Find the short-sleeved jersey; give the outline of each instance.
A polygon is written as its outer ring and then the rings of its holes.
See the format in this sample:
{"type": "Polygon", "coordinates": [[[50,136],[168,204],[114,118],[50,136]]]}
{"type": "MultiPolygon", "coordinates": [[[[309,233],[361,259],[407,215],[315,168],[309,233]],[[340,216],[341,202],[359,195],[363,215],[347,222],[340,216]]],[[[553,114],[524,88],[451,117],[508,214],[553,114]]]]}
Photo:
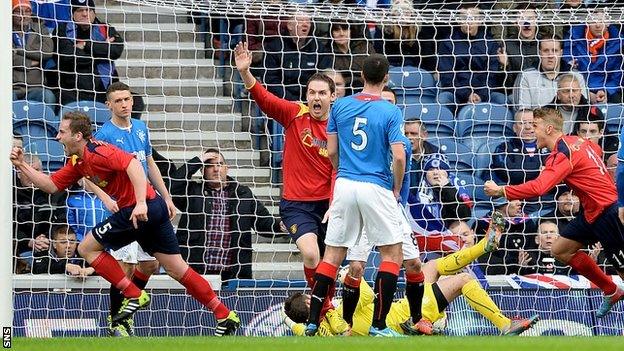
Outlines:
{"type": "Polygon", "coordinates": [[[103,126],[98,129],[94,136],[95,139],[107,142],[125,151],[134,155],[137,160],[139,160],[144,169],[145,173],[148,174],[147,157],[151,156],[152,150],[148,129],[143,121],[130,118],[131,127],[127,128],[122,128],[117,126],[110,120],[106,122],[103,126]]]}
{"type": "Polygon", "coordinates": [[[390,166],[391,156],[391,144],[403,143],[404,136],[401,130],[403,119],[399,108],[378,96],[360,93],[354,95],[338,99],[334,104],[331,111],[327,130],[328,134],[337,134],[338,142],[339,164],[337,177],[343,177],[351,180],[376,184],[391,190],[393,185],[393,177],[390,166]]]}
{"type": "MultiPolygon", "coordinates": [[[[123,208],[135,205],[136,201],[134,189],[126,170],[134,156],[112,145],[108,144],[98,145],[90,141],[85,147],[83,157],[79,158],[76,156],[71,157],[65,166],[50,176],[52,181],[60,191],[79,181],[83,176],[101,188],[110,196],[117,201],[119,207],[123,208]]],[[[152,186],[147,183],[146,200],[155,198],[156,194],[152,186]]]]}
{"type": "Polygon", "coordinates": [[[259,82],[249,89],[250,94],[261,110],[284,127],[285,141],[283,155],[283,181],[284,185],[283,198],[292,201],[315,201],[329,199],[331,191],[331,184],[333,168],[328,156],[327,147],[327,120],[317,120],[311,116],[307,106],[301,103],[294,102],[279,98],[267,91],[259,82]]]}
{"type": "Polygon", "coordinates": [[[523,184],[504,187],[506,197],[510,200],[523,199],[539,196],[544,194],[563,181],[578,196],[584,211],[584,217],[589,223],[593,223],[603,212],[607,208],[617,201],[617,193],[613,179],[608,172],[602,158],[602,150],[597,144],[576,136],[562,136],[556,143],[554,149],[545,161],[545,167],[537,178],[523,184]]]}

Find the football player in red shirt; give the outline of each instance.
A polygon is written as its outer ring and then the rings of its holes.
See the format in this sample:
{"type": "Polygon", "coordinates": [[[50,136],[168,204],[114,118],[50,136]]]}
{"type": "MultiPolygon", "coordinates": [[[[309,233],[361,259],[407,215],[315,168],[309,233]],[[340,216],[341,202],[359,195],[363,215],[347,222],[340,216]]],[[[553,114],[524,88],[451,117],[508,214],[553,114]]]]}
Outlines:
{"type": "Polygon", "coordinates": [[[597,144],[577,136],[564,135],[562,131],[563,119],[559,111],[548,108],[534,110],[534,126],[538,148],[547,147],[551,152],[540,175],[535,179],[520,185],[499,186],[492,181],[486,181],[484,189],[486,194],[495,197],[504,197],[510,200],[523,199],[540,196],[546,193],[558,184],[564,182],[579,198],[583,209],[565,228],[552,246],[551,251],[554,257],[570,266],[600,288],[605,294],[604,300],[597,312],[598,317],[604,317],[617,301],[624,299],[624,290],[613,282],[582,249],[598,241],[602,243],[608,258],[620,275],[624,277],[624,265],[617,257],[624,247],[624,227],[618,217],[617,193],[613,178],[609,174],[602,160],[602,150],[597,144]]]}
{"type": "Polygon", "coordinates": [[[120,323],[133,315],[136,311],[149,305],[150,297],[145,291],[141,290],[127,277],[118,263],[105,249],[118,249],[136,241],[149,253],[154,255],[170,276],[184,285],[189,293],[214,313],[218,321],[216,336],[233,334],[240,324],[240,320],[235,312],[228,309],[219,299],[208,282],[188,266],[181,257],[176,235],[170,220],[167,205],[147,181],[145,173],[139,161],[131,154],[121,150],[112,145],[92,140],[92,126],[88,116],[79,112],[68,112],[62,118],[56,139],[64,145],[66,153],[70,158],[65,166],[50,176],[34,169],[24,160],[22,148],[13,148],[10,158],[14,166],[31,180],[35,186],[48,193],[55,193],[65,189],[84,177],[100,188],[118,203],[119,210],[93,228],[84,238],[78,248],[79,254],[94,268],[97,273],[121,290],[125,298],[119,313],[112,318],[114,323],[120,323]]]}
{"type": "Polygon", "coordinates": [[[280,214],[281,218],[303,256],[304,271],[309,287],[313,286],[314,274],[324,250],[326,224],[322,223],[329,206],[333,169],[327,153],[327,136],[326,132],[330,106],[335,99],[335,84],[331,78],[319,73],[313,75],[307,83],[307,103],[295,102],[279,98],[268,91],[254,78],[249,69],[252,57],[246,43],[240,42],[235,49],[235,59],[237,68],[247,89],[262,111],[284,127],[285,141],[283,156],[283,175],[284,185],[282,198],[280,202],[280,214]]]}

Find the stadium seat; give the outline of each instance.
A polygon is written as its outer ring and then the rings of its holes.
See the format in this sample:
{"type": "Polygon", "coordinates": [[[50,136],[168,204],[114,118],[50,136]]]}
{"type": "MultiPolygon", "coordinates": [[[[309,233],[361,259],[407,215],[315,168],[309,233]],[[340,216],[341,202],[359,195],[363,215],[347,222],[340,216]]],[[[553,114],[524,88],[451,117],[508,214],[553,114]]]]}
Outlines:
{"type": "Polygon", "coordinates": [[[101,126],[111,118],[111,113],[108,107],[104,104],[99,102],[93,101],[76,101],[63,106],[62,106],[60,115],[61,117],[66,113],[72,111],[78,111],[86,113],[96,125],[101,126]]]}
{"type": "Polygon", "coordinates": [[[617,104],[602,104],[597,106],[603,113],[606,120],[606,124],[605,128],[608,133],[615,134],[619,134],[621,127],[623,123],[622,120],[624,117],[624,106],[617,104]]]}
{"type": "Polygon", "coordinates": [[[49,139],[36,139],[25,145],[25,151],[38,155],[41,161],[44,172],[52,172],[58,170],[65,164],[65,155],[63,145],[56,141],[49,139]]]}
{"type": "Polygon", "coordinates": [[[438,139],[432,139],[431,142],[437,144],[441,150],[448,158],[452,171],[465,171],[472,172],[473,170],[472,162],[473,154],[471,149],[465,145],[457,142],[450,138],[442,138],[438,139]]]}
{"type": "Polygon", "coordinates": [[[22,137],[24,144],[26,144],[31,140],[38,139],[55,138],[58,130],[58,124],[56,116],[51,108],[42,103],[23,100],[13,101],[13,133],[22,137]]]}
{"type": "Polygon", "coordinates": [[[513,131],[511,128],[512,117],[510,111],[505,106],[486,103],[481,103],[473,105],[467,105],[459,111],[457,118],[457,136],[464,139],[464,142],[468,144],[472,143],[471,139],[476,137],[499,138],[508,135],[513,135],[513,131]]]}
{"type": "Polygon", "coordinates": [[[490,179],[490,167],[492,160],[492,156],[499,145],[506,140],[502,137],[501,139],[487,140],[482,143],[475,145],[472,149],[474,152],[473,162],[474,174],[477,177],[481,179],[490,179]]]}
{"type": "Polygon", "coordinates": [[[410,105],[421,104],[433,104],[437,103],[437,99],[435,96],[425,95],[420,96],[404,94],[403,91],[397,91],[397,106],[403,109],[410,105]]]}
{"type": "Polygon", "coordinates": [[[405,66],[401,67],[392,67],[389,72],[389,86],[394,89],[397,95],[406,94],[404,95],[423,96],[429,96],[433,97],[437,96],[437,84],[433,76],[430,72],[421,69],[417,67],[409,66],[405,66]]]}
{"type": "Polygon", "coordinates": [[[421,120],[426,127],[428,132],[433,136],[442,137],[453,137],[455,130],[455,119],[450,110],[443,106],[436,103],[420,103],[422,104],[407,105],[403,111],[405,121],[416,118],[421,120]]]}

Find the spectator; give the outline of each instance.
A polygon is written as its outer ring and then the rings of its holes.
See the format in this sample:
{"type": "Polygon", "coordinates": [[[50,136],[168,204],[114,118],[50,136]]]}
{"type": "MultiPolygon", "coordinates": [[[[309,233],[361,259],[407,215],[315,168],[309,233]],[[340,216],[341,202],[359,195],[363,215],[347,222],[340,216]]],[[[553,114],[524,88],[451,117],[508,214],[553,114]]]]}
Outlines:
{"type": "Polygon", "coordinates": [[[433,41],[427,42],[425,38],[420,35],[420,28],[415,18],[416,13],[411,2],[407,0],[397,0],[393,2],[391,9],[391,15],[398,19],[395,23],[389,23],[387,22],[382,25],[378,25],[375,31],[375,51],[384,55],[388,58],[391,66],[401,67],[402,66],[410,66],[419,67],[425,70],[434,71],[436,67],[435,44],[433,41]]]}
{"type": "Polygon", "coordinates": [[[335,84],[335,90],[336,98],[347,96],[352,94],[352,90],[347,88],[345,78],[341,73],[336,71],[332,69],[326,69],[321,72],[333,80],[335,84]]]}
{"type": "Polygon", "coordinates": [[[102,22],[96,17],[94,0],[72,0],[72,20],[66,23],[60,23],[57,29],[61,96],[62,104],[80,100],[106,102],[106,90],[111,83],[118,80],[118,75],[114,63],[121,55],[124,49],[123,39],[114,27],[102,22]]]}
{"type": "Polygon", "coordinates": [[[577,76],[583,94],[586,98],[588,95],[583,77],[577,72],[572,70],[571,66],[562,61],[562,47],[561,39],[556,36],[542,38],[539,42],[539,48],[540,64],[538,68],[530,68],[521,72],[516,79],[514,86],[513,101],[515,105],[516,109],[534,109],[548,105],[556,97],[558,88],[557,81],[560,76],[567,73],[577,76]]]}
{"type": "Polygon", "coordinates": [[[564,230],[567,225],[580,211],[580,201],[578,197],[570,191],[566,190],[556,197],[556,207],[554,211],[542,217],[553,220],[557,223],[560,232],[564,230]]]}
{"type": "Polygon", "coordinates": [[[507,74],[505,78],[505,87],[512,87],[519,72],[531,68],[535,68],[539,66],[538,43],[538,38],[537,13],[534,5],[529,4],[521,7],[525,9],[519,11],[517,21],[517,25],[514,31],[509,31],[505,34],[503,47],[499,49],[499,59],[503,69],[507,74]]]}
{"type": "Polygon", "coordinates": [[[107,218],[110,214],[101,200],[94,194],[85,190],[79,186],[69,190],[66,203],[67,207],[67,222],[76,236],[79,243],[82,239],[93,227],[107,218]]]}
{"type": "Polygon", "coordinates": [[[572,27],[569,36],[564,43],[564,59],[576,67],[585,77],[590,92],[589,99],[592,104],[601,103],[622,103],[622,66],[623,62],[622,51],[623,43],[621,26],[610,23],[605,10],[599,10],[591,14],[589,25],[577,25],[572,27]]]}
{"type": "MultiPolygon", "coordinates": [[[[235,278],[244,279],[252,279],[252,230],[261,235],[272,237],[281,230],[279,219],[272,217],[262,203],[255,198],[250,188],[241,184],[227,175],[228,167],[222,154],[216,149],[208,149],[200,156],[189,160],[170,175],[170,191],[176,206],[182,213],[178,227],[177,234],[182,256],[190,266],[201,274],[220,274],[223,280],[235,278]],[[200,169],[204,170],[201,182],[191,181],[192,176],[200,169]]],[[[169,161],[157,154],[153,154],[161,165],[169,161]]],[[[169,166],[162,169],[175,169],[169,166]]]]}
{"type": "Polygon", "coordinates": [[[411,167],[409,175],[410,177],[410,193],[416,194],[423,177],[423,162],[428,155],[442,153],[436,146],[427,141],[428,133],[424,124],[418,117],[406,116],[404,126],[404,131],[407,138],[411,140],[412,150],[411,167]]]}
{"type": "Polygon", "coordinates": [[[525,275],[538,273],[543,274],[550,274],[567,275],[576,274],[569,266],[556,260],[552,255],[550,251],[553,243],[559,236],[559,229],[556,223],[550,220],[542,220],[539,225],[537,234],[535,238],[536,249],[524,248],[520,249],[518,255],[518,274],[525,275]]]}
{"type": "Polygon", "coordinates": [[[387,86],[385,86],[382,91],[381,98],[388,101],[394,105],[396,105],[397,101],[397,97],[395,92],[390,88],[387,86]]]}
{"type": "Polygon", "coordinates": [[[266,75],[264,79],[269,91],[279,97],[292,101],[298,101],[305,100],[305,87],[308,80],[319,69],[327,68],[327,61],[323,59],[321,46],[316,38],[310,35],[312,28],[310,16],[299,11],[287,21],[286,30],[282,32],[282,37],[271,40],[266,47],[265,60],[266,75]]]}
{"type": "MultiPolygon", "coordinates": [[[[259,76],[264,76],[264,62],[265,54],[264,49],[271,40],[279,39],[280,34],[285,28],[285,22],[281,20],[279,16],[271,15],[265,15],[261,14],[258,16],[249,16],[246,21],[246,31],[248,47],[252,52],[252,67],[254,67],[253,74],[259,76]]],[[[264,3],[270,10],[274,6],[278,6],[284,1],[280,0],[271,0],[264,3]]]]}
{"type": "Polygon", "coordinates": [[[472,204],[470,197],[458,178],[454,174],[449,173],[450,169],[446,156],[439,153],[429,155],[425,160],[423,167],[424,176],[420,183],[415,184],[416,188],[410,194],[408,200],[408,208],[418,228],[417,232],[425,232],[429,233],[436,232],[440,233],[446,231],[450,223],[459,220],[464,220],[470,217],[472,204]]]}
{"type": "Polygon", "coordinates": [[[52,244],[50,248],[47,252],[41,252],[36,255],[33,261],[32,274],[41,274],[45,273],[54,274],[67,274],[73,276],[79,276],[83,277],[91,275],[96,271],[91,267],[85,267],[85,260],[79,257],[77,253],[77,249],[78,241],[76,235],[68,225],[60,225],[53,230],[51,237],[52,244]]]}
{"type": "Polygon", "coordinates": [[[54,32],[54,31],[60,23],[66,23],[70,21],[72,17],[71,4],[71,0],[56,0],[52,1],[31,1],[32,9],[34,14],[43,21],[50,32],[54,32]]]}
{"type": "Polygon", "coordinates": [[[582,113],[579,113],[575,124],[573,134],[592,141],[601,146],[604,154],[602,158],[606,160],[607,158],[618,150],[619,142],[618,138],[613,135],[605,135],[605,119],[601,110],[595,106],[583,108],[578,108],[583,111],[587,110],[586,114],[582,113]]]}
{"type": "Polygon", "coordinates": [[[375,52],[373,46],[364,38],[358,38],[353,36],[350,24],[346,21],[336,20],[331,23],[330,32],[331,36],[324,50],[326,53],[326,61],[323,66],[330,67],[339,72],[345,77],[345,85],[353,90],[359,90],[363,85],[361,78],[361,72],[364,59],[375,52]]]}
{"type": "MultiPolygon", "coordinates": [[[[49,232],[52,225],[56,223],[65,223],[66,214],[65,209],[65,204],[66,192],[61,192],[54,194],[48,194],[32,186],[32,181],[22,173],[18,172],[14,184],[15,184],[13,196],[14,210],[14,227],[13,231],[16,235],[15,240],[15,255],[23,257],[32,267],[32,258],[33,254],[48,250],[50,245],[49,238],[49,232]]],[[[42,164],[38,156],[31,154],[25,154],[25,160],[35,169],[40,171],[42,168],[42,164]]]]}
{"type": "Polygon", "coordinates": [[[541,150],[537,148],[535,132],[533,125],[533,111],[528,109],[524,109],[516,112],[514,116],[514,122],[513,129],[515,136],[504,142],[499,145],[492,156],[492,163],[490,168],[494,179],[499,183],[505,183],[513,185],[521,184],[525,182],[536,178],[539,174],[544,161],[548,154],[546,150],[541,150]]]}
{"type": "Polygon", "coordinates": [[[573,74],[562,74],[558,80],[558,87],[555,99],[550,104],[548,107],[559,110],[563,117],[563,131],[566,135],[575,132],[578,128],[575,122],[585,120],[594,120],[598,119],[604,121],[604,116],[598,108],[590,108],[590,104],[586,98],[582,93],[580,81],[578,76],[573,74]]]}
{"type": "Polygon", "coordinates": [[[45,88],[44,63],[53,56],[54,43],[46,27],[32,16],[31,3],[27,0],[12,0],[12,17],[13,69],[13,100],[26,99],[51,104],[56,103],[56,98],[51,90],[45,88]]]}
{"type": "Polygon", "coordinates": [[[441,41],[438,50],[438,69],[440,77],[440,82],[443,89],[438,98],[441,104],[460,104],[486,102],[490,102],[498,104],[506,104],[507,100],[506,95],[493,91],[502,87],[501,76],[499,66],[498,52],[499,46],[487,32],[483,22],[483,18],[478,8],[474,5],[469,4],[463,6],[459,13],[460,20],[447,39],[441,41]]]}
{"type": "MultiPolygon", "coordinates": [[[[525,9],[531,8],[535,10],[548,9],[556,9],[558,0],[542,0],[538,1],[534,0],[525,1],[509,0],[496,0],[493,8],[496,10],[502,10],[508,13],[521,12],[525,9]]],[[[517,37],[517,27],[513,26],[507,27],[503,26],[503,21],[498,21],[498,23],[493,23],[491,27],[492,36],[497,40],[502,40],[511,37],[517,37]]],[[[539,23],[539,32],[550,35],[554,33],[561,36],[561,31],[560,27],[544,22],[539,23]]]]}

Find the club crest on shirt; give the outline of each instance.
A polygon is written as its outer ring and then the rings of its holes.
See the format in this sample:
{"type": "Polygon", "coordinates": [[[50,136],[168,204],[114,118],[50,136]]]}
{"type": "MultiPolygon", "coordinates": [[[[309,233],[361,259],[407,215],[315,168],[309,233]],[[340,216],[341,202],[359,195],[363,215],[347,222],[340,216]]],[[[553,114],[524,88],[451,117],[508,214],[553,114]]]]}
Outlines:
{"type": "Polygon", "coordinates": [[[97,175],[93,177],[87,176],[86,177],[86,178],[101,188],[103,188],[107,186],[108,184],[108,182],[99,178],[97,175]]]}
{"type": "Polygon", "coordinates": [[[138,130],[137,133],[138,138],[139,138],[142,143],[145,143],[146,137],[146,133],[142,130],[138,130]]]}
{"type": "Polygon", "coordinates": [[[327,140],[321,140],[313,136],[312,132],[309,128],[305,128],[301,131],[300,135],[303,146],[304,145],[311,148],[318,147],[319,149],[318,153],[324,157],[328,157],[327,146],[327,140]]]}
{"type": "Polygon", "coordinates": [[[297,224],[292,224],[294,225],[291,225],[289,229],[291,233],[291,234],[295,234],[296,233],[298,228],[297,224]]]}

